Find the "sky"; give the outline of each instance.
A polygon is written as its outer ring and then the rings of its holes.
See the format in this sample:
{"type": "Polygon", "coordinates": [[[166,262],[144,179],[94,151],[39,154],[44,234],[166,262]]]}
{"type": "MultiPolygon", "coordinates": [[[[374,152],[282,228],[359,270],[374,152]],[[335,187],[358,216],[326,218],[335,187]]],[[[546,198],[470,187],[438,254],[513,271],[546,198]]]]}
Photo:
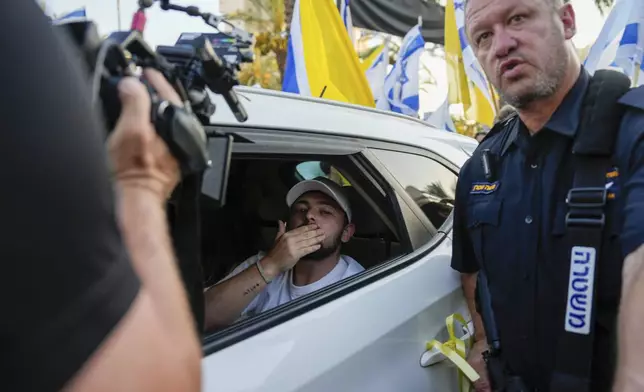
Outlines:
{"type": "MultiPolygon", "coordinates": [[[[174,11],[162,11],[156,3],[152,8],[146,11],[147,21],[145,33],[145,38],[153,47],[157,45],[174,45],[181,32],[199,32],[208,31],[209,27],[205,25],[201,19],[193,17],[174,11]]],[[[46,0],[46,7],[58,15],[85,6],[89,17],[96,22],[101,33],[108,33],[118,29],[118,23],[117,0],[46,0]]],[[[571,0],[576,13],[578,32],[573,41],[577,47],[584,47],[593,43],[602,28],[604,18],[597,9],[593,0],[571,0]]],[[[422,112],[432,111],[442,104],[447,94],[446,75],[446,69],[444,60],[440,58],[435,58],[425,55],[422,60],[430,69],[437,84],[424,86],[427,91],[421,91],[420,102],[422,112]]],[[[121,25],[122,29],[128,29],[133,15],[137,8],[137,0],[120,0],[121,8],[121,25]]],[[[203,11],[218,13],[219,0],[172,0],[172,2],[182,5],[196,5],[203,11]]]]}
{"type": "MultiPolygon", "coordinates": [[[[151,8],[146,11],[146,19],[145,39],[154,47],[158,45],[173,45],[182,32],[204,32],[210,29],[200,18],[192,17],[176,11],[162,11],[157,3],[151,8]]],[[[47,8],[56,14],[63,14],[82,7],[86,8],[88,18],[97,23],[100,33],[107,33],[118,30],[117,0],[45,0],[47,8]]],[[[138,0],[120,0],[121,27],[124,31],[129,29],[133,15],[138,8],[138,0]]],[[[170,2],[180,5],[193,5],[199,7],[202,12],[206,11],[218,15],[219,0],[173,0],[170,2]]]]}

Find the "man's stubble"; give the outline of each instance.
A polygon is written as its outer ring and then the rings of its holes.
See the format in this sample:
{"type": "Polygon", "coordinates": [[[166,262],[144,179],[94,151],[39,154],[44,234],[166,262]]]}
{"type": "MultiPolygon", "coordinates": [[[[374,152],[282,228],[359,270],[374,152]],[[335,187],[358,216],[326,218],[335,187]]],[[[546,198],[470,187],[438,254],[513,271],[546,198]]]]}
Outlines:
{"type": "Polygon", "coordinates": [[[553,26],[552,32],[548,40],[550,47],[556,50],[549,51],[550,57],[545,70],[538,70],[535,79],[532,89],[529,89],[518,94],[509,94],[497,87],[503,100],[512,106],[518,109],[522,109],[539,100],[553,96],[562,84],[565,77],[567,60],[568,53],[563,35],[553,26]]]}

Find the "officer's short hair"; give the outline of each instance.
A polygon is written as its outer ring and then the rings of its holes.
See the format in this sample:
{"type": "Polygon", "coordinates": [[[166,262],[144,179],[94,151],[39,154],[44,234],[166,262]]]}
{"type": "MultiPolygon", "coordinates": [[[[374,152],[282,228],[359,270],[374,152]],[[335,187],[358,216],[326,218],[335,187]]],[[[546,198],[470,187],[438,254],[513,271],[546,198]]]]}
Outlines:
{"type": "MultiPolygon", "coordinates": [[[[570,2],[570,0],[541,0],[550,4],[554,9],[558,9],[560,7],[564,4],[566,4],[570,2]]],[[[469,5],[470,0],[464,0],[464,10],[466,14],[468,3],[469,5]]]]}

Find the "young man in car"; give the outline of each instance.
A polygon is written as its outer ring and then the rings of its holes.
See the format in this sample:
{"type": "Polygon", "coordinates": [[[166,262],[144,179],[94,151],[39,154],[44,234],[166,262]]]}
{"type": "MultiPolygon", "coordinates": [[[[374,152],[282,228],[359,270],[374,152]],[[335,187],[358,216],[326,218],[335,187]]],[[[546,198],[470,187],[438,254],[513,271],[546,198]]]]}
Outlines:
{"type": "Polygon", "coordinates": [[[273,248],[265,254],[261,252],[245,261],[219,283],[207,290],[205,294],[206,304],[205,330],[227,326],[242,316],[250,316],[258,314],[320,289],[364,270],[362,266],[353,259],[340,253],[341,244],[349,241],[355,230],[348,201],[340,186],[325,178],[319,177],[313,180],[302,181],[291,188],[287,195],[286,200],[290,210],[289,223],[279,222],[279,228],[273,248]]]}

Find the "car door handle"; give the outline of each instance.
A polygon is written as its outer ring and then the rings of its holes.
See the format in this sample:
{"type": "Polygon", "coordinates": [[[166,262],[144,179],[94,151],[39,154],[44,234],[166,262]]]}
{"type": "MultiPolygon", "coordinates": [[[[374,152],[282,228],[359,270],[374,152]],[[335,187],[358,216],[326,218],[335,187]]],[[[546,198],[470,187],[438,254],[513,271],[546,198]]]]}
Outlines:
{"type": "Polygon", "coordinates": [[[421,367],[428,367],[444,361],[448,360],[457,367],[458,371],[457,377],[458,379],[459,391],[469,391],[472,384],[481,378],[474,368],[467,362],[466,358],[469,350],[472,344],[472,336],[470,332],[474,328],[470,328],[469,324],[474,324],[466,322],[462,315],[458,313],[453,313],[444,320],[449,337],[449,341],[442,343],[436,339],[426,343],[426,351],[421,355],[420,362],[421,367]],[[464,335],[458,337],[456,335],[455,328],[458,324],[464,335]]]}
{"type": "Polygon", "coordinates": [[[426,351],[421,355],[420,362],[421,367],[428,367],[436,364],[442,362],[447,359],[457,367],[459,371],[458,377],[459,389],[462,391],[469,387],[467,380],[471,383],[477,381],[480,377],[476,371],[467,363],[466,358],[473,339],[468,324],[460,314],[454,313],[446,318],[445,322],[447,331],[449,336],[449,340],[443,343],[435,339],[426,344],[426,351]],[[457,338],[455,331],[457,322],[463,332],[463,336],[457,338]]]}
{"type": "MultiPolygon", "coordinates": [[[[427,350],[421,355],[420,362],[420,367],[428,367],[434,365],[443,361],[447,359],[447,356],[437,347],[432,347],[431,349],[427,350]]],[[[462,341],[466,349],[466,356],[467,354],[467,350],[469,346],[469,342],[471,338],[471,335],[468,329],[465,326],[463,329],[464,335],[457,339],[462,341]]],[[[449,344],[449,341],[445,343],[445,344],[449,344]]],[[[455,348],[449,347],[453,349],[455,348]]]]}

